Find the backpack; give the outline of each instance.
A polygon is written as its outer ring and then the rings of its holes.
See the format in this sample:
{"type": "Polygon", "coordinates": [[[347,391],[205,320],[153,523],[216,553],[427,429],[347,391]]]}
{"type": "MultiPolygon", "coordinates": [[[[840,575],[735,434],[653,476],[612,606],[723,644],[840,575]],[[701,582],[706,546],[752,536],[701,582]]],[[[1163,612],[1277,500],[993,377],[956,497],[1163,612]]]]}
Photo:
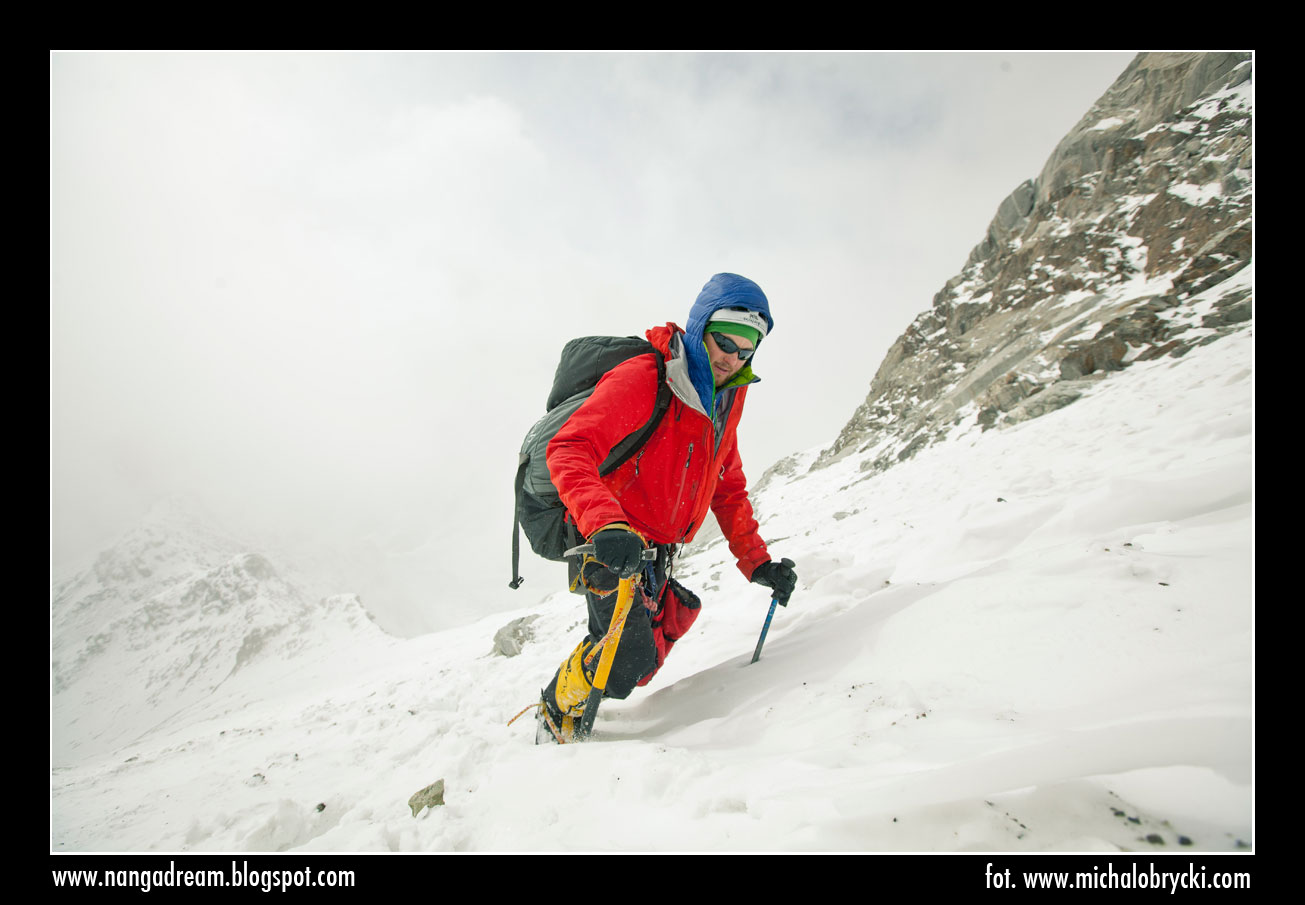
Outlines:
{"type": "Polygon", "coordinates": [[[519,574],[519,533],[523,530],[534,552],[547,560],[566,562],[565,551],[583,542],[560,499],[549,474],[546,461],[547,445],[558,430],[592,393],[602,375],[619,364],[638,355],[652,354],[657,366],[658,390],[650,420],[616,445],[597,470],[602,477],[616,470],[646,443],[672,402],[663,356],[648,340],[637,337],[592,336],[572,339],[564,346],[546,405],[546,413],[526,434],[519,455],[519,464],[514,484],[515,506],[512,545],[512,580],[508,586],[516,590],[524,580],[519,574]]]}

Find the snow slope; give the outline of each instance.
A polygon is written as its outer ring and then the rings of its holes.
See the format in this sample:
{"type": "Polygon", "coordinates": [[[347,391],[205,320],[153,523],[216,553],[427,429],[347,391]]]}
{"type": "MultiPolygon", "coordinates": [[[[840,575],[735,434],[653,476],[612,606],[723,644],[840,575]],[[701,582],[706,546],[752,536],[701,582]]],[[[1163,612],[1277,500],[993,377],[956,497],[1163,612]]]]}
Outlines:
{"type": "MultiPolygon", "coordinates": [[[[705,599],[701,617],[650,687],[603,705],[591,744],[535,747],[530,715],[509,726],[582,634],[583,601],[565,594],[457,629],[403,641],[369,629],[324,632],[307,652],[260,659],[257,681],[226,682],[180,716],[112,751],[88,754],[51,772],[51,851],[1074,851],[1249,851],[1253,840],[1253,335],[1247,329],[1184,355],[1144,362],[1099,383],[1072,406],[1009,428],[957,435],[880,474],[867,476],[856,457],[804,474],[820,450],[805,452],[793,476],[771,480],[756,502],[772,552],[798,562],[799,590],[775,618],[760,662],[748,665],[768,604],[763,589],[744,583],[719,539],[685,557],[679,577],[705,599]],[[533,634],[514,658],[493,652],[495,631],[523,616],[533,634]],[[446,804],[411,815],[408,796],[443,778],[446,804]]],[[[69,702],[55,700],[56,724],[67,725],[69,702]]],[[[496,548],[485,572],[497,575],[505,556],[496,548]]]]}

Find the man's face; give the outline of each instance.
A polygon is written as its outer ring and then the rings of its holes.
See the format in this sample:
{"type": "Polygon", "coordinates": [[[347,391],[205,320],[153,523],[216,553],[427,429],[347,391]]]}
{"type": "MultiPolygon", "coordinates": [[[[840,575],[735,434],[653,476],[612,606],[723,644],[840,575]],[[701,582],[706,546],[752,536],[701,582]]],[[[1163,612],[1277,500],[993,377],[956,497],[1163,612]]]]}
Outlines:
{"type": "MultiPolygon", "coordinates": [[[[736,352],[726,353],[716,342],[717,333],[706,333],[706,342],[716,387],[719,388],[729,381],[741,368],[745,362],[739,358],[736,352]]],[[[725,334],[726,341],[731,342],[741,350],[749,350],[754,347],[751,341],[736,335],[725,334]]]]}

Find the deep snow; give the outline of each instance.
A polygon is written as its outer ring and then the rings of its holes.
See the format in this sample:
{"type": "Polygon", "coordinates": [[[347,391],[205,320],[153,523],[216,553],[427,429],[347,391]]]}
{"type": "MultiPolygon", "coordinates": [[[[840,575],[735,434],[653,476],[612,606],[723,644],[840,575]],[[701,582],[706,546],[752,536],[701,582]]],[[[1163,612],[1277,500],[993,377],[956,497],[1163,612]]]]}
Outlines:
{"type": "MultiPolygon", "coordinates": [[[[1066,408],[1008,429],[966,432],[870,478],[856,455],[812,474],[772,480],[755,501],[772,552],[798,562],[799,590],[774,619],[760,663],[748,665],[769,602],[762,588],[744,583],[719,539],[683,559],[679,578],[705,600],[701,617],[650,687],[602,705],[593,744],[535,747],[529,714],[509,727],[582,633],[583,600],[564,593],[459,628],[408,640],[389,638],[364,619],[337,619],[310,643],[263,657],[132,743],[52,770],[51,851],[467,851],[1239,851],[1253,845],[1253,335],[1246,329],[1180,357],[1133,364],[1066,408]],[[533,637],[514,658],[492,652],[494,632],[515,618],[532,617],[533,637]],[[408,796],[442,777],[446,804],[412,817],[408,796]]],[[[110,698],[55,698],[56,725],[75,728],[67,707],[96,708],[110,698]]],[[[503,573],[507,552],[493,543],[485,574],[503,573]]]]}

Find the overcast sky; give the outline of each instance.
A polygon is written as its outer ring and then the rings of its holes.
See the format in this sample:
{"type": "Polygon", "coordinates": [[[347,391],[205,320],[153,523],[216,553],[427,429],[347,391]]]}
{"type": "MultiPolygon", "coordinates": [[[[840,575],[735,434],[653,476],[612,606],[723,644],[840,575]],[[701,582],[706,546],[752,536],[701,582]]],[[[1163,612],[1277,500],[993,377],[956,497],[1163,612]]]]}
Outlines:
{"type": "Polygon", "coordinates": [[[306,543],[411,551],[464,580],[478,550],[494,568],[481,580],[496,607],[529,605],[506,590],[512,481],[521,436],[541,413],[561,344],[575,334],[633,334],[669,320],[683,325],[693,299],[712,273],[731,270],[756,280],[768,294],[777,327],[764,344],[740,435],[744,470],[754,479],[782,455],[831,442],[864,395],[883,353],[964,262],[1005,195],[1038,172],[1053,148],[1133,58],[1133,53],[919,54],[54,53],[51,57],[51,533],[54,570],[110,542],[164,493],[188,492],[239,530],[274,533],[306,543]]]}

